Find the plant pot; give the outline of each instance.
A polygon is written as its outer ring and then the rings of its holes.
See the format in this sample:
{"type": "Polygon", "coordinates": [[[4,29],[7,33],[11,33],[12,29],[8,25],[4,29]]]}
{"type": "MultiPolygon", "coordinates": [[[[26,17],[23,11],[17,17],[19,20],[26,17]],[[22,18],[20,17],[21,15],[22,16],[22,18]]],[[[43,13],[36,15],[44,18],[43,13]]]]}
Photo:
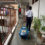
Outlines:
{"type": "Polygon", "coordinates": [[[41,30],[39,31],[43,34],[45,34],[45,31],[41,30]]]}
{"type": "Polygon", "coordinates": [[[40,33],[38,30],[37,35],[41,40],[42,36],[41,31],[40,33]]]}

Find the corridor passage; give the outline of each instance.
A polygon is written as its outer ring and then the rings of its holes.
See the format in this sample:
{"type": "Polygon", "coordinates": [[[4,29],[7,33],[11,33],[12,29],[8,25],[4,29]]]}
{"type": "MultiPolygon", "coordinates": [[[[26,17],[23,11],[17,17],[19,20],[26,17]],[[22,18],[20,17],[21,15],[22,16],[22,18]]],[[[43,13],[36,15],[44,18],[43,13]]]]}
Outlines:
{"type": "Polygon", "coordinates": [[[22,19],[19,19],[19,24],[18,24],[15,32],[12,40],[10,44],[11,45],[35,45],[36,43],[36,39],[34,37],[34,33],[32,29],[31,30],[31,39],[27,40],[24,40],[19,37],[19,33],[21,26],[22,28],[22,23],[24,27],[25,25],[25,24],[22,19]]]}

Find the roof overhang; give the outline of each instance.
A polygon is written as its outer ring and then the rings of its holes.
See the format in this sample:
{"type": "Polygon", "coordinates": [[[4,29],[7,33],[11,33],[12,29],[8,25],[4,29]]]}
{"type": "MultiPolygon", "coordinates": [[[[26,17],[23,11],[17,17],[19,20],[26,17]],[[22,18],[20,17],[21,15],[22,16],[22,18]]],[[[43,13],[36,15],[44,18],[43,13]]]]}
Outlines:
{"type": "Polygon", "coordinates": [[[13,1],[0,1],[0,4],[17,4],[17,2],[13,1]]]}

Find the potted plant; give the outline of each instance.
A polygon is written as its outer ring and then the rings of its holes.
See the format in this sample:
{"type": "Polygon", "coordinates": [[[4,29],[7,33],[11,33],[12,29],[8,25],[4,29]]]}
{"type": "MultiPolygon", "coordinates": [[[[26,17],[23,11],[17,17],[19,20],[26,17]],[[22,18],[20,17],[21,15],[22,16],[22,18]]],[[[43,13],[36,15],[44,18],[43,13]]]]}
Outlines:
{"type": "Polygon", "coordinates": [[[37,31],[37,35],[41,40],[42,36],[42,32],[41,34],[40,30],[37,31]]]}
{"type": "Polygon", "coordinates": [[[35,17],[34,20],[34,29],[37,33],[37,36],[40,37],[43,35],[40,33],[41,22],[40,19],[39,19],[35,17]]]}
{"type": "Polygon", "coordinates": [[[42,34],[45,34],[45,26],[42,26],[41,31],[42,34]]]}
{"type": "Polygon", "coordinates": [[[43,25],[42,30],[45,31],[45,26],[44,27],[43,25]]]}
{"type": "Polygon", "coordinates": [[[41,29],[41,33],[44,34],[45,34],[45,16],[42,16],[42,21],[43,21],[41,29]]]}
{"type": "Polygon", "coordinates": [[[35,17],[34,20],[34,26],[33,26],[35,31],[38,30],[40,30],[41,24],[41,23],[40,19],[39,19],[35,17]]]}

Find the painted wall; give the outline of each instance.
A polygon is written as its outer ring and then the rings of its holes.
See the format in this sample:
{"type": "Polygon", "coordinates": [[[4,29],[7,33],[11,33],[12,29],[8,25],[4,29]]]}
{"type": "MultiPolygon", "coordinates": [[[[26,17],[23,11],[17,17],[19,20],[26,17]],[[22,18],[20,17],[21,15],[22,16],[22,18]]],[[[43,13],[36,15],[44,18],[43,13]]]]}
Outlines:
{"type": "MultiPolygon", "coordinates": [[[[40,7],[39,14],[40,16],[39,17],[41,18],[43,14],[45,17],[45,0],[40,0],[40,7]]],[[[42,26],[45,26],[45,22],[43,20],[42,22],[42,26]]]]}
{"type": "Polygon", "coordinates": [[[40,18],[41,16],[41,15],[45,15],[45,0],[40,0],[40,18]]]}
{"type": "MultiPolygon", "coordinates": [[[[40,0],[40,4],[39,11],[39,18],[41,18],[43,14],[45,17],[45,0],[40,0]]],[[[38,9],[39,1],[35,3],[32,5],[33,14],[33,17],[38,17],[38,9]]],[[[42,21],[41,24],[42,22],[42,26],[45,26],[45,22],[42,21]]]]}
{"type": "MultiPolygon", "coordinates": [[[[39,17],[41,17],[41,15],[45,15],[45,0],[40,0],[40,5],[39,10],[39,17]]],[[[32,8],[33,12],[35,18],[36,17],[38,16],[38,7],[39,1],[37,2],[32,5],[32,8]]]]}
{"type": "Polygon", "coordinates": [[[37,2],[32,5],[33,17],[38,17],[38,3],[40,2],[37,2]]]}

